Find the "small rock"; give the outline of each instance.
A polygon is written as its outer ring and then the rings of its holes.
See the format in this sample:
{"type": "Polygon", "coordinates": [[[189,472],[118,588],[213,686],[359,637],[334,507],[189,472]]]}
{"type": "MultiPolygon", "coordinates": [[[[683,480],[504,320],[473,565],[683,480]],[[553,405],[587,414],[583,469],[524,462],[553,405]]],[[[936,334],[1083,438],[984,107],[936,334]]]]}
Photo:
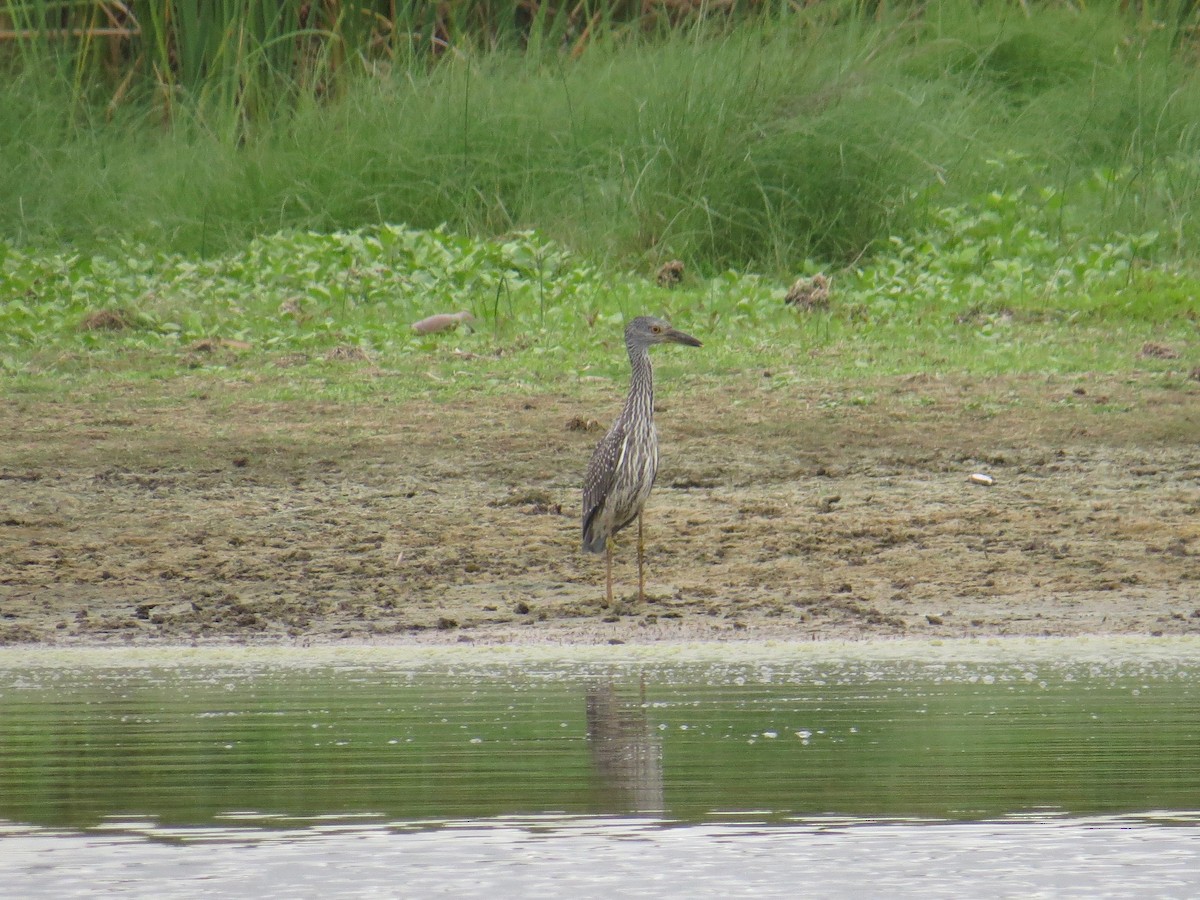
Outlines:
{"type": "Polygon", "coordinates": [[[474,321],[474,316],[466,310],[452,313],[435,314],[412,324],[411,329],[418,334],[429,334],[455,328],[461,323],[469,323],[474,321]]]}

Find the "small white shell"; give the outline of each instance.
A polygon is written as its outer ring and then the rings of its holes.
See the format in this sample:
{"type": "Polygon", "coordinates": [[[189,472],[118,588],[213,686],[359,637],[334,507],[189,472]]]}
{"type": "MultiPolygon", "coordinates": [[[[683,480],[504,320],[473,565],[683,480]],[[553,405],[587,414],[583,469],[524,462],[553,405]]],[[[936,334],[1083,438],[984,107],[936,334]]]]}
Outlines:
{"type": "Polygon", "coordinates": [[[982,473],[973,473],[968,477],[968,481],[974,484],[985,486],[993,486],[995,483],[995,479],[990,475],[982,473]]]}

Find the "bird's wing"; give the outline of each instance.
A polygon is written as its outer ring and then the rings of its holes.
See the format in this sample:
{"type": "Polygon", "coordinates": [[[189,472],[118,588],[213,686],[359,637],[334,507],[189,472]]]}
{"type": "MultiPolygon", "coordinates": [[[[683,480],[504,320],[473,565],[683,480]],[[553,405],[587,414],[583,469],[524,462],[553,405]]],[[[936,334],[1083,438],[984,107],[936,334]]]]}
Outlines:
{"type": "Polygon", "coordinates": [[[603,536],[590,534],[593,520],[608,496],[626,443],[626,430],[619,420],[597,445],[593,453],[586,472],[583,491],[583,535],[585,548],[596,543],[599,538],[600,549],[592,552],[600,552],[603,548],[603,536]]]}

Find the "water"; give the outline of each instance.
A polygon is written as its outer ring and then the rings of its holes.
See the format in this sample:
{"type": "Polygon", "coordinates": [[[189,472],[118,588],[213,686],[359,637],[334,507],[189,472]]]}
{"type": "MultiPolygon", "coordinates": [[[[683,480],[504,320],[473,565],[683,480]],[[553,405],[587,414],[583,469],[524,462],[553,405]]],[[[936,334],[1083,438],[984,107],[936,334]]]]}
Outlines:
{"type": "Polygon", "coordinates": [[[824,896],[872,894],[954,896],[1196,896],[1200,891],[1200,641],[1113,640],[587,648],[404,648],[68,651],[0,650],[0,883],[6,896],[530,896],[824,896]]]}

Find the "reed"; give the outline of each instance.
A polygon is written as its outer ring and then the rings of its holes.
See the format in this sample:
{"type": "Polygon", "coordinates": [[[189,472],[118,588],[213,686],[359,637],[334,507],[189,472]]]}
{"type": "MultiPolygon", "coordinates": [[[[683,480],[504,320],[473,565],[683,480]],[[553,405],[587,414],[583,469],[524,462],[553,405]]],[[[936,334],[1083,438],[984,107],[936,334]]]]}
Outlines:
{"type": "Polygon", "coordinates": [[[0,235],[12,243],[69,242],[86,248],[120,237],[173,251],[218,253],[260,234],[289,229],[340,230],[393,222],[487,236],[532,227],[603,262],[648,269],[673,256],[710,273],[728,267],[775,270],[848,265],[898,236],[920,233],[937,209],[1032,187],[1027,214],[1051,235],[1160,231],[1159,252],[1184,256],[1200,235],[1200,87],[1194,67],[1195,15],[1183,2],[1079,8],[1066,3],[783,4],[687,5],[584,2],[569,6],[452,2],[447,4],[164,0],[130,9],[115,3],[10,2],[0,27],[22,36],[0,43],[0,196],[0,235]]]}

